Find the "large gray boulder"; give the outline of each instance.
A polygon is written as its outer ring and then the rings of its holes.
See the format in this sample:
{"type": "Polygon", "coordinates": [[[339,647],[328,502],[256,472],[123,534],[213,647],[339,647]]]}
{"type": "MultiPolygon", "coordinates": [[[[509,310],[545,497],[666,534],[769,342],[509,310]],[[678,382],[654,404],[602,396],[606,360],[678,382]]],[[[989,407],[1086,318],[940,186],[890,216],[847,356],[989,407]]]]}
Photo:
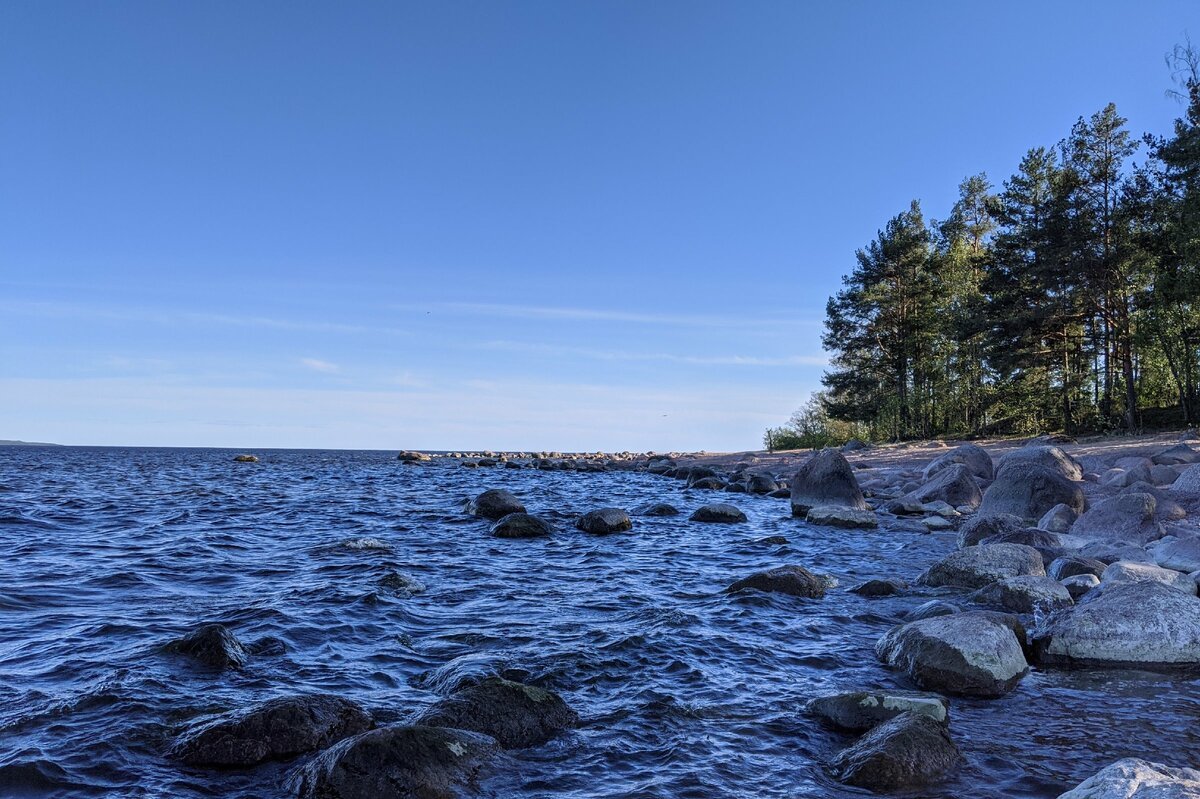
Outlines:
{"type": "Polygon", "coordinates": [[[1115,541],[1139,544],[1161,537],[1163,528],[1154,520],[1156,501],[1152,494],[1129,493],[1112,496],[1081,515],[1071,527],[1070,534],[1079,538],[1089,540],[1115,541]]]}
{"type": "Polygon", "coordinates": [[[1152,457],[1152,462],[1157,465],[1168,465],[1168,466],[1200,463],[1200,451],[1194,449],[1186,443],[1180,443],[1166,449],[1152,457]]]}
{"type": "Polygon", "coordinates": [[[513,513],[524,513],[526,509],[522,502],[512,493],[503,489],[490,489],[483,492],[467,503],[466,510],[469,514],[494,521],[513,513]]]}
{"type": "Polygon", "coordinates": [[[1200,570],[1200,537],[1179,537],[1181,538],[1164,539],[1149,548],[1149,553],[1157,565],[1164,568],[1188,573],[1200,570]]]}
{"type": "Polygon", "coordinates": [[[1200,668],[1200,599],[1156,581],[1148,581],[1115,585],[1090,592],[1088,598],[1073,608],[1056,612],[1045,619],[1033,634],[1033,645],[1038,661],[1049,665],[1160,668],[1200,668]]]}
{"type": "Polygon", "coordinates": [[[1006,610],[1018,613],[1048,612],[1073,605],[1073,601],[1066,587],[1047,576],[1024,575],[1002,579],[980,589],[972,595],[972,600],[979,603],[1000,607],[1006,610]]]}
{"type": "Polygon", "coordinates": [[[909,712],[900,715],[876,727],[833,758],[829,766],[831,775],[846,784],[875,791],[890,791],[925,786],[936,782],[959,763],[961,756],[946,727],[925,715],[909,712]]]}
{"type": "Polygon", "coordinates": [[[827,579],[797,565],[788,565],[752,574],[731,584],[726,590],[731,593],[746,589],[750,589],[763,592],[772,592],[817,599],[824,597],[828,583],[827,579]]]}
{"type": "Polygon", "coordinates": [[[1037,528],[1054,533],[1067,533],[1078,517],[1077,513],[1066,504],[1059,504],[1043,515],[1037,524],[1037,528]]]}
{"type": "Polygon", "coordinates": [[[1079,462],[1066,453],[1059,446],[1030,444],[1005,454],[998,461],[996,470],[997,474],[1006,468],[1017,465],[1039,465],[1051,469],[1070,481],[1082,480],[1083,470],[1079,462]]]}
{"type": "Polygon", "coordinates": [[[1011,514],[1032,522],[1038,520],[1057,505],[1063,504],[1079,515],[1086,510],[1086,501],[1082,490],[1078,484],[1067,478],[1059,471],[1035,462],[1020,461],[1001,466],[995,480],[984,494],[979,510],[979,515],[988,516],[1003,513],[1011,514]]]}
{"type": "Polygon", "coordinates": [[[287,759],[323,748],[341,739],[367,731],[373,726],[370,715],[357,704],[339,697],[327,695],[313,695],[272,700],[244,712],[227,714],[206,722],[183,736],[172,749],[171,756],[191,766],[242,767],[254,766],[267,761],[287,759]]]}
{"type": "Polygon", "coordinates": [[[481,733],[495,739],[505,749],[527,748],[541,744],[578,725],[580,716],[557,694],[545,689],[491,676],[479,683],[464,687],[425,710],[416,720],[416,724],[432,727],[447,727],[481,733]]]}
{"type": "Polygon", "coordinates": [[[1048,563],[1061,556],[1069,553],[1075,542],[1068,537],[1035,528],[1026,528],[1001,534],[987,538],[980,542],[981,545],[1006,544],[1019,544],[1034,548],[1041,554],[1044,562],[1048,563]]]}
{"type": "Polygon", "coordinates": [[[951,553],[927,569],[919,579],[920,583],[930,586],[953,586],[978,589],[1004,578],[1025,575],[1045,575],[1043,558],[1037,550],[1027,546],[1016,544],[992,544],[973,546],[951,553]]]}
{"type": "Polygon", "coordinates": [[[1101,586],[1106,590],[1112,586],[1131,583],[1155,582],[1168,586],[1194,596],[1197,592],[1196,582],[1185,573],[1163,568],[1149,563],[1119,561],[1108,566],[1100,576],[1101,586]]]}
{"type": "Polygon", "coordinates": [[[968,612],[922,619],[893,628],[877,643],[876,652],[880,659],[890,666],[903,670],[920,687],[927,690],[977,697],[999,697],[1011,691],[1025,674],[1028,666],[1014,630],[997,618],[999,614],[968,612]]]}
{"type": "Polygon", "coordinates": [[[1189,466],[1179,474],[1178,478],[1171,484],[1170,489],[1174,495],[1190,498],[1194,498],[1200,495],[1200,463],[1189,466]]]}
{"type": "Polygon", "coordinates": [[[1197,799],[1200,795],[1200,771],[1189,768],[1176,768],[1136,758],[1125,758],[1106,767],[1073,789],[1060,795],[1057,799],[1197,799]]]}
{"type": "Polygon", "coordinates": [[[953,464],[941,470],[926,484],[900,498],[896,503],[904,503],[910,501],[923,504],[941,501],[954,508],[965,506],[972,509],[977,508],[982,500],[982,493],[975,478],[967,466],[960,464],[953,464]]]}
{"type": "Polygon", "coordinates": [[[943,471],[955,465],[964,465],[972,475],[983,480],[991,480],[994,475],[994,467],[990,455],[980,446],[969,443],[964,443],[947,452],[940,455],[927,465],[923,471],[924,478],[928,480],[943,471]]]}
{"type": "Polygon", "coordinates": [[[396,725],[373,730],[342,741],[318,755],[296,774],[291,785],[301,799],[451,799],[477,795],[477,785],[500,750],[494,740],[488,736],[459,729],[413,725],[396,725]]]}
{"type": "Polygon", "coordinates": [[[792,479],[790,496],[793,515],[804,517],[811,508],[822,506],[838,506],[861,510],[868,508],[852,468],[843,455],[835,449],[827,448],[815,454],[802,464],[792,479]]]}
{"type": "Polygon", "coordinates": [[[938,723],[945,724],[949,722],[949,701],[939,694],[926,692],[898,690],[867,690],[829,694],[813,698],[806,705],[807,711],[839,729],[861,732],[868,730],[905,712],[912,712],[928,716],[938,723]]]}
{"type": "Polygon", "coordinates": [[[972,517],[960,526],[958,538],[958,548],[963,548],[979,544],[984,539],[1001,534],[1024,529],[1027,525],[1025,520],[1018,516],[1005,513],[1000,513],[986,516],[978,515],[972,517]]]}

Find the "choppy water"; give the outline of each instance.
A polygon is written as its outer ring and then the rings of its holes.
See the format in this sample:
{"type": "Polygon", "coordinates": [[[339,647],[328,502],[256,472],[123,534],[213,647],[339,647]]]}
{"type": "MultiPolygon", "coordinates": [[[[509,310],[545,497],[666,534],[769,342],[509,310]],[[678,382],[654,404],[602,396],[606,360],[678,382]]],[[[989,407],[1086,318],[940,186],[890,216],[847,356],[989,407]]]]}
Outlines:
{"type": "MultiPolygon", "coordinates": [[[[520,753],[497,795],[520,797],[832,797],[862,795],[828,780],[819,764],[853,739],[824,729],[800,711],[806,697],[830,689],[905,684],[875,661],[872,645],[904,611],[938,592],[870,600],[843,589],[876,575],[911,578],[953,546],[952,535],[833,531],[790,518],[785,500],[687,491],[669,478],[627,473],[586,474],[431,466],[404,467],[384,452],[274,451],[257,464],[234,464],[224,450],[39,448],[0,450],[0,796],[282,797],[289,764],[226,773],[183,768],[162,755],[179,731],[206,714],[301,691],[328,691],[356,699],[385,719],[404,719],[466,675],[499,671],[558,690],[585,717],[581,729],[546,746],[520,753]],[[574,514],[596,507],[666,499],[687,512],[717,497],[729,497],[751,517],[744,525],[702,525],[675,518],[638,518],[633,533],[593,538],[570,528],[574,514]],[[498,540],[458,509],[460,500],[490,487],[507,487],[562,529],[550,540],[498,540]],[[161,650],[163,644],[205,621],[223,621],[246,643],[278,638],[241,671],[212,674],[161,650]],[[821,602],[764,594],[725,595],[722,588],[750,571],[793,562],[835,575],[842,583],[821,602]],[[412,596],[380,585],[392,571],[420,580],[427,589],[412,596]],[[378,538],[391,550],[347,547],[345,541],[378,538]],[[766,535],[786,535],[786,547],[754,543],[766,535]]],[[[953,780],[920,796],[1053,797],[1118,757],[1137,755],[1188,766],[1200,759],[1200,690],[1194,681],[1139,672],[1034,672],[1004,700],[953,700],[952,731],[968,761],[953,780]]]]}

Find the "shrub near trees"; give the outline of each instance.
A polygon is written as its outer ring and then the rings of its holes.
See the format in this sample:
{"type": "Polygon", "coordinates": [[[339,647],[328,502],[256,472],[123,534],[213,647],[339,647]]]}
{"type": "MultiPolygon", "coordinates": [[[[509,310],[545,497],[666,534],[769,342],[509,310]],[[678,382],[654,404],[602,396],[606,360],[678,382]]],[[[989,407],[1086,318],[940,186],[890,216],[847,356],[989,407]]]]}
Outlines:
{"type": "Polygon", "coordinates": [[[996,189],[983,174],[966,178],[946,221],[926,220],[918,201],[889,221],[873,241],[856,253],[857,265],[828,303],[823,344],[833,354],[822,392],[772,438],[789,432],[800,446],[823,446],[854,435],[879,440],[1010,433],[1102,431],[1171,423],[1196,424],[1200,414],[1200,52],[1189,42],[1168,56],[1184,111],[1170,136],[1134,138],[1113,104],[1078,122],[1057,146],[1030,149],[1013,176],[996,189]]]}

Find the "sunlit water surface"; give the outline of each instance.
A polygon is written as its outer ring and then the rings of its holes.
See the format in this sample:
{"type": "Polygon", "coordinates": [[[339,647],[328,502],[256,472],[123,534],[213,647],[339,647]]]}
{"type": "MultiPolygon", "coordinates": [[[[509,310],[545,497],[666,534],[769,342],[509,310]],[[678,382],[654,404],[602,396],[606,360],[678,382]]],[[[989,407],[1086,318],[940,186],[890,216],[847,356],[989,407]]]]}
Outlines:
{"type": "MultiPolygon", "coordinates": [[[[600,474],[464,468],[448,463],[405,468],[385,452],[272,451],[257,464],[234,464],[229,450],[19,448],[0,450],[0,692],[0,796],[281,797],[293,763],[222,772],[184,768],[163,756],[176,735],[204,715],[306,690],[331,692],[358,700],[384,721],[406,719],[465,677],[500,672],[559,691],[585,720],[577,731],[542,747],[517,753],[505,775],[489,787],[499,797],[837,797],[862,795],[830,780],[820,764],[853,739],[823,728],[801,711],[807,696],[838,688],[910,686],[876,662],[872,646],[907,609],[943,592],[926,591],[885,599],[863,599],[843,589],[872,576],[912,578],[954,544],[952,535],[821,529],[790,517],[786,500],[691,491],[667,477],[621,472],[600,474]],[[209,620],[227,624],[244,643],[276,638],[275,653],[255,655],[244,670],[210,673],[162,650],[164,643],[209,620]],[[507,487],[560,528],[549,540],[498,540],[460,510],[460,501],[489,487],[507,487]],[[724,594],[725,585],[753,571],[788,562],[834,575],[841,583],[822,602],[756,593],[724,594]],[[574,515],[598,506],[633,507],[652,499],[675,503],[684,516],[637,519],[632,533],[593,538],[571,528],[574,515]],[[686,521],[691,509],[724,498],[748,513],[747,525],[706,525],[686,521]],[[392,571],[420,580],[427,589],[412,596],[380,585],[392,571]],[[344,546],[363,537],[380,539],[390,550],[344,546]],[[772,534],[789,538],[786,546],[755,543],[772,534]]],[[[1132,755],[1192,766],[1200,741],[1200,693],[1194,680],[1129,672],[1033,672],[1004,700],[952,702],[952,731],[967,761],[949,782],[918,794],[929,797],[1053,797],[1113,760],[1132,755]]]]}

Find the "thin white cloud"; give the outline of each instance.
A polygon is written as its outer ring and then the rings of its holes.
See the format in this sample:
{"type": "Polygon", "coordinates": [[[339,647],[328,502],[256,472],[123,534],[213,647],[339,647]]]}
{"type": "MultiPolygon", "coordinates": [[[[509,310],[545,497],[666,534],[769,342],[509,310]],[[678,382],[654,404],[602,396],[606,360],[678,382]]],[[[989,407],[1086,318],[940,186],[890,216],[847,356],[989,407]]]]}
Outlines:
{"type": "Polygon", "coordinates": [[[425,305],[409,304],[394,306],[401,310],[437,310],[453,314],[538,320],[586,321],[716,328],[802,326],[820,324],[812,320],[786,317],[766,317],[750,314],[743,316],[724,316],[713,314],[701,314],[687,315],[637,312],[609,309],[489,303],[443,302],[425,305]]]}
{"type": "Polygon", "coordinates": [[[300,363],[304,366],[315,371],[331,374],[340,372],[340,368],[337,364],[324,360],[313,358],[301,358],[300,363]]]}
{"type": "Polygon", "coordinates": [[[719,355],[709,356],[687,355],[659,352],[635,352],[615,350],[603,350],[502,340],[484,342],[482,348],[512,352],[526,352],[569,357],[584,357],[598,360],[622,362],[668,362],[697,365],[775,367],[815,366],[822,367],[828,365],[828,357],[823,355],[805,355],[774,357],[735,355],[719,355]]]}

